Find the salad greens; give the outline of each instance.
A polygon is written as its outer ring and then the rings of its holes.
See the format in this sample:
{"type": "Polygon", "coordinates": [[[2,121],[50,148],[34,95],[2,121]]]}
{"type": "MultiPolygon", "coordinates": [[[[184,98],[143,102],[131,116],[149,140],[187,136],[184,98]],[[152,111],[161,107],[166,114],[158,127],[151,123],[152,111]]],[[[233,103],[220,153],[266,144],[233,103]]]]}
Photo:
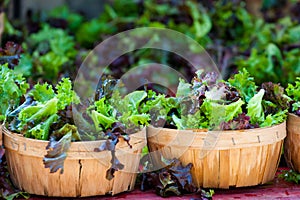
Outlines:
{"type": "Polygon", "coordinates": [[[1,95],[0,100],[0,121],[6,120],[5,119],[9,112],[13,110],[18,106],[30,85],[26,82],[24,77],[20,74],[15,73],[14,70],[8,68],[8,64],[5,64],[0,66],[0,91],[1,95]]]}
{"type": "Polygon", "coordinates": [[[171,117],[171,113],[179,107],[179,105],[177,99],[172,97],[166,98],[166,96],[162,94],[158,94],[152,90],[148,90],[147,94],[147,98],[145,102],[142,104],[141,108],[141,112],[144,113],[149,113],[151,120],[151,124],[155,126],[163,126],[171,117]]]}
{"type": "Polygon", "coordinates": [[[45,80],[53,81],[51,82],[55,83],[58,78],[59,73],[65,68],[73,63],[77,52],[75,48],[75,43],[74,38],[61,29],[53,28],[48,25],[44,25],[42,29],[38,32],[30,35],[28,38],[26,43],[27,53],[23,55],[20,63],[20,67],[30,68],[32,74],[38,77],[37,78],[41,77],[45,80]],[[31,57],[31,60],[26,59],[27,57],[31,57]]]}
{"type": "Polygon", "coordinates": [[[265,93],[265,91],[264,89],[260,89],[260,91],[253,96],[249,101],[247,107],[247,113],[249,116],[253,124],[257,123],[261,123],[263,122],[265,117],[264,116],[263,108],[262,104],[262,100],[265,93]]]}
{"type": "MultiPolygon", "coordinates": [[[[112,157],[111,162],[111,167],[107,170],[106,177],[110,181],[114,176],[114,172],[124,168],[124,165],[120,163],[115,154],[116,145],[119,141],[119,138],[123,138],[128,144],[130,146],[129,135],[138,131],[142,129],[146,124],[147,126],[150,119],[150,115],[142,113],[140,111],[141,102],[147,97],[147,93],[143,91],[135,91],[128,94],[122,98],[119,91],[115,90],[110,98],[108,98],[104,95],[107,93],[102,93],[99,100],[95,101],[87,110],[89,116],[92,120],[95,128],[95,133],[99,136],[108,140],[99,147],[95,149],[96,152],[100,152],[106,150],[112,151],[111,152],[112,157]]],[[[99,86],[104,90],[110,93],[111,85],[107,82],[102,83],[106,85],[99,86]],[[108,87],[110,89],[104,89],[108,87]]]]}
{"type": "Polygon", "coordinates": [[[36,84],[31,91],[27,94],[26,99],[21,105],[7,115],[9,123],[10,130],[17,132],[29,138],[44,140],[50,140],[47,148],[48,152],[44,159],[45,167],[49,167],[51,172],[55,172],[60,168],[63,173],[63,163],[66,157],[66,153],[70,145],[71,140],[75,141],[81,139],[76,127],[70,124],[65,120],[64,111],[67,110],[71,103],[80,103],[79,99],[73,90],[71,81],[67,78],[64,78],[56,85],[55,90],[48,83],[40,84],[36,84]]]}
{"type": "Polygon", "coordinates": [[[293,182],[297,184],[299,183],[300,179],[300,174],[292,170],[283,170],[281,174],[278,175],[278,177],[284,179],[284,180],[289,182],[293,182]]]}
{"type": "Polygon", "coordinates": [[[73,102],[75,103],[79,103],[79,100],[76,95],[72,89],[71,81],[67,78],[63,78],[56,86],[56,93],[48,83],[42,84],[44,85],[37,84],[29,94],[33,99],[35,101],[35,105],[30,105],[22,109],[19,113],[17,119],[19,121],[16,126],[18,131],[27,137],[44,140],[48,140],[49,138],[50,127],[53,123],[57,122],[59,118],[58,111],[63,110],[73,102]]]}
{"type": "Polygon", "coordinates": [[[287,86],[286,91],[289,97],[292,99],[290,109],[291,112],[296,114],[296,115],[300,116],[300,77],[297,77],[297,78],[294,85],[292,84],[288,84],[288,88],[287,86]]]}
{"type": "Polygon", "coordinates": [[[250,76],[249,72],[244,68],[243,68],[240,72],[233,77],[235,78],[231,78],[227,81],[229,82],[231,86],[235,87],[237,90],[241,95],[242,100],[248,103],[249,101],[254,95],[256,93],[257,87],[254,81],[254,78],[250,76]]]}
{"type": "MultiPolygon", "coordinates": [[[[152,123],[156,126],[167,126],[174,125],[179,129],[199,129],[220,130],[245,129],[270,126],[284,122],[286,118],[290,99],[284,93],[284,89],[278,84],[274,84],[270,82],[262,84],[259,88],[255,83],[253,77],[252,78],[245,68],[227,81],[217,80],[216,74],[212,72],[205,73],[202,71],[198,71],[191,84],[184,81],[180,80],[177,92],[176,97],[166,97],[160,94],[160,102],[165,102],[172,101],[177,103],[169,107],[168,113],[157,101],[158,98],[149,97],[145,104],[148,107],[143,111],[151,113],[151,118],[153,121],[153,114],[149,111],[154,110],[159,111],[162,124],[152,123]],[[173,109],[171,113],[169,112],[173,109]]],[[[152,91],[149,92],[151,96],[152,91]]]]}
{"type": "Polygon", "coordinates": [[[177,159],[167,160],[162,157],[161,160],[165,165],[167,167],[161,168],[163,169],[153,171],[150,167],[154,165],[151,162],[146,164],[144,167],[144,171],[151,171],[142,174],[141,186],[141,190],[143,191],[151,189],[154,189],[157,195],[164,197],[174,196],[175,195],[179,196],[184,194],[195,193],[199,194],[201,200],[211,200],[215,190],[204,191],[206,190],[198,189],[196,187],[192,181],[191,168],[193,167],[191,163],[185,166],[177,159]]]}
{"type": "Polygon", "coordinates": [[[191,172],[192,164],[188,164],[187,166],[183,166],[181,162],[176,159],[166,161],[167,167],[157,171],[152,172],[144,173],[141,185],[141,190],[146,190],[152,188],[154,188],[157,194],[163,197],[166,197],[172,195],[180,195],[186,193],[193,193],[197,191],[197,189],[194,185],[192,181],[192,177],[191,172]]]}

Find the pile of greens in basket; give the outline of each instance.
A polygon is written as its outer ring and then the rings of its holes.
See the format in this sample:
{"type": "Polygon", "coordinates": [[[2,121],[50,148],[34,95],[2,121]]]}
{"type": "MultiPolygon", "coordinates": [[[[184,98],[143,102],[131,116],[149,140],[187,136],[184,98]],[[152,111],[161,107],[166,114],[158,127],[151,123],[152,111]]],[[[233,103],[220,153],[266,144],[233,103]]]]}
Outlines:
{"type": "Polygon", "coordinates": [[[181,79],[178,87],[176,97],[167,97],[163,95],[157,94],[152,91],[148,92],[148,100],[143,106],[143,111],[147,112],[151,114],[151,124],[155,126],[175,127],[179,129],[197,129],[220,130],[231,130],[246,129],[272,126],[284,122],[286,118],[289,105],[289,99],[284,93],[284,88],[278,84],[269,82],[264,83],[260,86],[256,85],[253,79],[247,71],[244,69],[227,81],[222,80],[218,80],[218,75],[214,72],[205,73],[197,70],[196,75],[190,84],[181,79]]]}
{"type": "Polygon", "coordinates": [[[292,84],[288,84],[288,88],[287,86],[286,91],[288,95],[291,99],[289,112],[293,113],[299,116],[300,116],[300,77],[297,77],[296,81],[295,81],[294,85],[292,84]]]}
{"type": "Polygon", "coordinates": [[[10,111],[10,110],[15,109],[16,106],[18,106],[24,95],[29,87],[28,83],[26,82],[24,77],[21,75],[14,72],[14,70],[10,69],[9,70],[8,64],[5,64],[0,66],[0,91],[1,95],[0,100],[0,122],[5,120],[6,117],[10,111]]]}
{"type": "MultiPolygon", "coordinates": [[[[139,110],[139,105],[147,96],[146,91],[135,91],[130,93],[123,97],[119,94],[118,90],[113,90],[118,80],[106,79],[102,80],[95,98],[85,104],[81,102],[79,98],[73,90],[71,81],[67,78],[62,78],[55,87],[47,83],[41,84],[37,84],[25,95],[26,97],[19,107],[7,111],[7,127],[13,132],[19,133],[25,137],[40,140],[49,140],[47,148],[48,151],[43,160],[46,168],[50,168],[51,173],[60,170],[63,174],[63,166],[71,141],[92,140],[97,140],[106,139],[105,143],[95,150],[96,152],[108,150],[112,153],[111,167],[107,172],[107,179],[112,179],[114,172],[124,167],[118,160],[115,155],[115,147],[121,137],[129,144],[129,134],[135,133],[141,129],[144,125],[147,125],[150,118],[148,114],[142,114],[139,110]],[[77,112],[81,119],[80,121],[81,125],[77,127],[74,123],[72,105],[78,105],[83,108],[82,112],[77,112]]],[[[20,95],[25,93],[20,91],[20,95]]]]}

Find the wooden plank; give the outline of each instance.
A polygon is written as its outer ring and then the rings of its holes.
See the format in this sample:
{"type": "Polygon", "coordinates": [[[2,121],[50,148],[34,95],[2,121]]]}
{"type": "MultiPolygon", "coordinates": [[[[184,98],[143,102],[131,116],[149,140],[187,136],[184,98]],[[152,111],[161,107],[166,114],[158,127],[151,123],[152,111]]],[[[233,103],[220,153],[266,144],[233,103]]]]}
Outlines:
{"type": "Polygon", "coordinates": [[[220,168],[219,161],[220,163],[219,152],[220,151],[214,150],[210,151],[209,151],[206,157],[204,157],[203,162],[203,187],[206,188],[218,188],[219,186],[220,168]]]}
{"type": "Polygon", "coordinates": [[[230,150],[221,150],[220,153],[220,164],[219,168],[220,172],[219,180],[220,180],[219,184],[219,188],[229,188],[230,184],[231,180],[230,182],[231,177],[230,170],[230,150]]]}

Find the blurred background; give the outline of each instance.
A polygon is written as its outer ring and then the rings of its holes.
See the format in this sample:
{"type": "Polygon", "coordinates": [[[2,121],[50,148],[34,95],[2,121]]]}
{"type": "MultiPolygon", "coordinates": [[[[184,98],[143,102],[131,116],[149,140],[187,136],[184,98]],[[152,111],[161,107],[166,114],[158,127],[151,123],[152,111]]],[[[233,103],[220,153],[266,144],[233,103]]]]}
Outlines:
{"type": "MultiPolygon", "coordinates": [[[[300,75],[300,2],[293,0],[249,0],[245,1],[235,0],[204,0],[200,1],[194,0],[104,0],[100,1],[94,0],[54,0],[50,1],[30,0],[2,0],[2,10],[5,14],[4,21],[4,31],[2,37],[2,46],[5,50],[5,44],[10,41],[21,46],[22,50],[10,53],[20,55],[20,60],[17,65],[12,63],[11,67],[28,77],[32,83],[39,81],[57,82],[61,77],[67,76],[75,79],[76,71],[90,50],[105,39],[119,32],[137,27],[158,27],[167,28],[181,32],[194,39],[207,50],[217,65],[224,79],[230,77],[240,69],[246,68],[255,79],[258,84],[269,81],[280,83],[284,86],[293,81],[300,75]]],[[[186,60],[170,52],[165,52],[160,50],[146,49],[135,51],[121,56],[108,66],[108,74],[118,78],[131,68],[142,64],[154,62],[170,66],[182,73],[190,80],[193,76],[193,71],[186,60]]]]}

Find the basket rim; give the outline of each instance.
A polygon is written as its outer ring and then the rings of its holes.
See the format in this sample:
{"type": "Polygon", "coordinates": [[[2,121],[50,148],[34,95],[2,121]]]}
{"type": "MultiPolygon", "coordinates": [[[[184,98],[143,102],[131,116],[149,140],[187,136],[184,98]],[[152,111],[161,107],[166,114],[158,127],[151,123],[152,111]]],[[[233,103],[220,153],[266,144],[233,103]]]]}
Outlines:
{"type": "Polygon", "coordinates": [[[196,132],[191,130],[166,129],[162,128],[148,127],[147,136],[148,144],[151,143],[161,145],[168,147],[184,148],[197,149],[205,149],[209,150],[213,149],[224,150],[234,148],[243,148],[248,147],[263,146],[277,143],[283,141],[286,136],[286,122],[269,127],[250,129],[246,129],[241,131],[237,130],[225,131],[218,131],[196,132]]]}
{"type": "MultiPolygon", "coordinates": [[[[287,120],[286,120],[283,122],[282,123],[267,127],[263,127],[250,129],[230,130],[219,130],[211,131],[207,129],[186,129],[182,130],[178,129],[174,129],[161,127],[155,127],[151,125],[147,126],[147,128],[154,129],[162,129],[170,131],[186,131],[191,132],[195,134],[205,133],[212,132],[231,132],[241,133],[248,132],[256,132],[262,130],[273,129],[277,127],[279,127],[285,124],[287,120]]],[[[298,117],[300,119],[297,115],[294,116],[298,117]]]]}
{"type": "MultiPolygon", "coordinates": [[[[3,143],[6,148],[14,151],[18,151],[20,153],[36,152],[37,148],[39,152],[43,152],[43,155],[46,151],[46,147],[50,141],[36,140],[38,139],[27,138],[19,134],[11,132],[4,127],[3,128],[2,132],[3,136],[3,143]]],[[[121,138],[116,147],[116,151],[121,152],[133,152],[139,149],[142,149],[146,144],[146,130],[144,127],[142,130],[134,134],[130,134],[130,142],[131,148],[124,139],[121,138]]],[[[91,153],[94,149],[99,147],[102,144],[106,142],[106,140],[97,140],[95,141],[85,141],[71,142],[70,147],[67,153],[83,153],[87,152],[91,153]]],[[[105,150],[101,153],[106,152],[105,150]]],[[[100,152],[95,152],[98,153],[100,152]]]]}
{"type": "MultiPolygon", "coordinates": [[[[1,128],[2,126],[2,132],[3,134],[11,137],[13,136],[19,138],[23,140],[32,141],[43,144],[48,144],[49,140],[42,140],[30,138],[27,138],[20,134],[12,132],[9,130],[4,126],[0,125],[1,128]]],[[[89,144],[98,144],[102,143],[106,141],[105,139],[100,139],[102,140],[86,141],[75,141],[70,143],[72,144],[76,144],[80,145],[89,144]]],[[[144,128],[137,132],[133,134],[128,135],[130,136],[134,136],[134,138],[136,138],[143,139],[142,134],[145,131],[146,127],[144,127],[144,128]],[[140,135],[141,137],[139,137],[140,135]]]]}
{"type": "Polygon", "coordinates": [[[300,116],[296,115],[297,114],[291,113],[289,111],[288,116],[289,117],[300,119],[300,116]]]}

